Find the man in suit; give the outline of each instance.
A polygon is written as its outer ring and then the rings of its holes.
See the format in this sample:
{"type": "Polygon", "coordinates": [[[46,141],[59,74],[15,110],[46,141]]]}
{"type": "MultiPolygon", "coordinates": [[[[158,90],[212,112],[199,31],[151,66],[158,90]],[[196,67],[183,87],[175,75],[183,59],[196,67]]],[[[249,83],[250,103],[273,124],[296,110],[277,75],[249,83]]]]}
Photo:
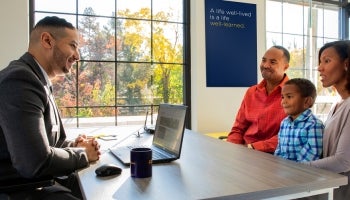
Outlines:
{"type": "MultiPolygon", "coordinates": [[[[20,59],[13,61],[4,69],[0,73],[0,180],[5,181],[20,177],[29,179],[48,176],[57,177],[67,176],[71,177],[75,170],[86,167],[92,162],[98,160],[100,155],[99,146],[96,140],[80,136],[74,141],[67,141],[66,136],[57,107],[51,92],[51,80],[57,76],[61,76],[69,72],[71,68],[80,58],[78,50],[79,36],[77,29],[65,20],[57,17],[45,17],[37,23],[30,35],[30,39],[28,51],[20,59]]],[[[39,199],[43,198],[54,199],[76,199],[82,197],[77,183],[70,180],[66,187],[56,184],[50,187],[28,191],[20,191],[8,195],[13,197],[39,199]]]]}

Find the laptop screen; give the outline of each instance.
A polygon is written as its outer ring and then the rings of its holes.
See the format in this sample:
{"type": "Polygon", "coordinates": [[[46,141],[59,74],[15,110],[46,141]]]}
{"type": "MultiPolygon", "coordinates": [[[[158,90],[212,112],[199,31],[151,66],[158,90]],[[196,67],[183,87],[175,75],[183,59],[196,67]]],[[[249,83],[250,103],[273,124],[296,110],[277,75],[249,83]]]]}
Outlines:
{"type": "Polygon", "coordinates": [[[160,104],[153,140],[153,144],[167,151],[170,151],[178,154],[180,153],[183,136],[185,120],[187,106],[182,105],[164,104],[160,104]]]}

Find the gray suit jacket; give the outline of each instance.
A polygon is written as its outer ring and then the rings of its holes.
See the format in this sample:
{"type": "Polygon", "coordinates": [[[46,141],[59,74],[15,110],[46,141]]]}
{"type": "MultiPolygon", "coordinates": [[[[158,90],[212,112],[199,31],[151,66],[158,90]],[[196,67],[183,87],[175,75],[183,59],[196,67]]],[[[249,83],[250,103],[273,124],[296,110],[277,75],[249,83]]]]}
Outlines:
{"type": "Polygon", "coordinates": [[[30,53],[25,53],[19,60],[13,61],[4,69],[0,73],[0,180],[16,177],[21,177],[30,178],[50,175],[55,177],[69,174],[73,172],[74,170],[88,166],[88,161],[87,156],[84,150],[77,148],[71,148],[69,142],[65,140],[66,137],[56,105],[40,68],[30,53]]]}

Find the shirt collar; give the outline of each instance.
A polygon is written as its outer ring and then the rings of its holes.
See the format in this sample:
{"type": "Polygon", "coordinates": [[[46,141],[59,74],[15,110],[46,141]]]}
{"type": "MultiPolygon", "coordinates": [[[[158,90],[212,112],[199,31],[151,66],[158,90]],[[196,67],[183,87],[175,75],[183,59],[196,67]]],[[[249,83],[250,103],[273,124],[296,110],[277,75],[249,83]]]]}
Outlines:
{"type": "MultiPolygon", "coordinates": [[[[281,82],[276,86],[271,93],[273,93],[273,91],[274,91],[278,88],[281,89],[282,87],[285,83],[285,82],[289,80],[288,76],[285,73],[284,76],[281,82]]],[[[267,84],[265,79],[263,79],[257,86],[258,90],[261,90],[266,91],[266,86],[265,88],[266,84],[267,84]]]]}
{"type": "Polygon", "coordinates": [[[309,109],[307,109],[301,113],[294,121],[293,120],[291,116],[288,116],[289,121],[291,122],[295,122],[294,123],[299,121],[303,121],[307,118],[312,114],[312,111],[309,109]]]}
{"type": "Polygon", "coordinates": [[[52,84],[49,78],[47,73],[46,72],[36,59],[34,57],[35,62],[37,63],[40,68],[40,69],[44,76],[46,82],[49,87],[53,86],[52,85],[52,84]]]}

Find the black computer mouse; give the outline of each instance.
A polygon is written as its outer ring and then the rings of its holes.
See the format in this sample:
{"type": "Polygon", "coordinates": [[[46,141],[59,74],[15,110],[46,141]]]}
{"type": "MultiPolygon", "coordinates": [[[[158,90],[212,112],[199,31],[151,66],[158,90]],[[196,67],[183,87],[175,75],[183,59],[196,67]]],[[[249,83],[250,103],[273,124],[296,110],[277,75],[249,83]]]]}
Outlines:
{"type": "Polygon", "coordinates": [[[113,164],[106,164],[99,166],[95,171],[96,175],[100,177],[104,177],[109,176],[121,174],[122,170],[121,168],[113,164]]]}

